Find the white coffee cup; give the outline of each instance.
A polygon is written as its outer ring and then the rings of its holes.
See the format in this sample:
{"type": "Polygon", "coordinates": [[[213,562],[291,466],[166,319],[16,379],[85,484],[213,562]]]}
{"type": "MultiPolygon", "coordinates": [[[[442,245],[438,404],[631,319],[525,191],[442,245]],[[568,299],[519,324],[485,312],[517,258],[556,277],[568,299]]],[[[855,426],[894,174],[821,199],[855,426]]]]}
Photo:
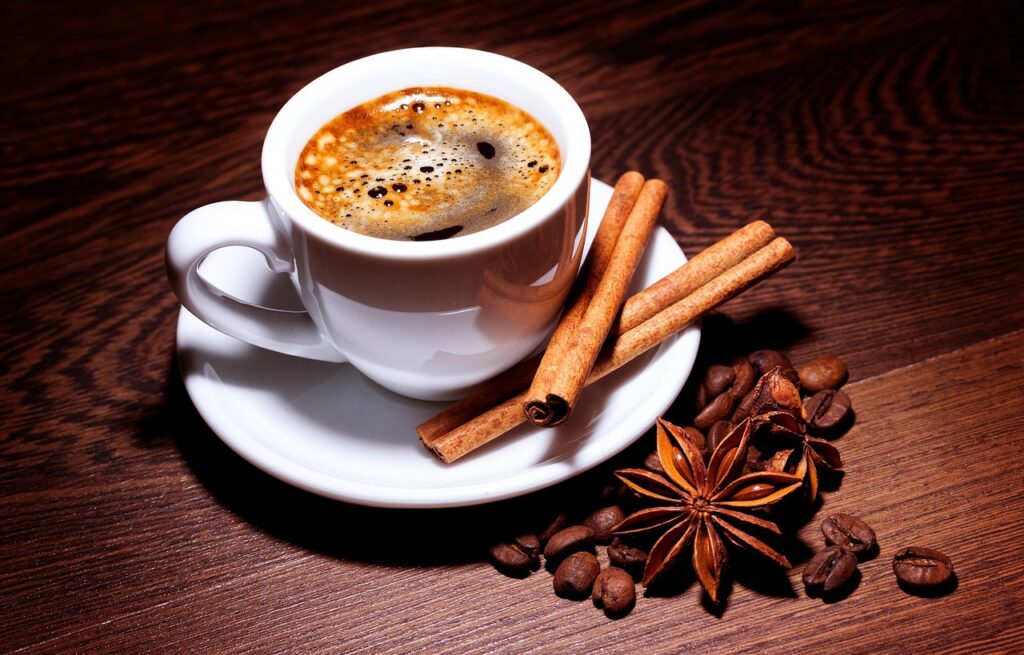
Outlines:
{"type": "Polygon", "coordinates": [[[520,360],[538,346],[551,327],[575,277],[582,256],[589,191],[590,132],[585,117],[573,98],[550,77],[523,63],[496,54],[466,49],[431,47],[385,52],[348,63],[321,76],[294,95],[274,118],[264,143],[261,166],[268,197],[260,202],[219,202],[194,210],[179,221],[167,239],[167,268],[172,287],[185,308],[212,327],[255,345],[291,355],[335,362],[347,361],[376,382],[402,395],[431,400],[454,398],[520,360]],[[322,125],[347,109],[399,89],[425,86],[453,87],[491,95],[524,109],[540,121],[557,140],[563,168],[555,184],[531,207],[499,225],[468,235],[439,241],[411,242],[380,239],[349,231],[318,216],[301,201],[294,188],[295,167],[301,149],[322,125]],[[306,312],[282,311],[246,304],[214,288],[197,271],[205,256],[226,246],[247,246],[262,252],[273,271],[290,274],[306,312]]]}

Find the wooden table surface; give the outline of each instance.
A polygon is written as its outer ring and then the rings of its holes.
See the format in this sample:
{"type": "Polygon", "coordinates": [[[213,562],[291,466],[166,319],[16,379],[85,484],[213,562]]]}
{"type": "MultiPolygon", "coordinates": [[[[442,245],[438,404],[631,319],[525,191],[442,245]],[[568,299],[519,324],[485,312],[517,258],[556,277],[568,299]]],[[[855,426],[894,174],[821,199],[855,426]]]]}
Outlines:
{"type": "Polygon", "coordinates": [[[1024,635],[1024,419],[1024,37],[1020,3],[949,2],[569,3],[525,1],[510,3],[382,2],[364,3],[5,3],[0,10],[0,54],[4,83],[0,183],[3,321],[0,369],[0,651],[21,653],[192,652],[526,653],[555,652],[1021,652],[1024,635]],[[803,526],[790,553],[797,565],[780,584],[735,581],[724,609],[706,611],[696,583],[666,597],[641,597],[633,614],[613,622],[589,604],[556,598],[544,571],[519,581],[502,577],[484,561],[489,542],[523,515],[571,496],[572,483],[521,500],[462,510],[400,511],[355,507],[298,491],[249,466],[204,425],[184,391],[175,362],[176,302],[164,277],[163,250],[168,230],[188,210],[216,200],[262,198],[259,158],[264,133],[278,108],[303,84],[337,65],[379,50],[442,44],[480,48],[515,57],[550,74],[577,98],[592,126],[594,176],[610,181],[629,168],[662,178],[672,187],[662,221],[690,256],[754,217],[766,218],[800,250],[797,264],[726,306],[745,347],[785,347],[797,362],[834,352],[849,363],[857,424],[839,443],[848,469],[819,512],[850,511],[867,519],[878,532],[882,552],[861,567],[862,581],[848,598],[831,604],[804,596],[798,566],[819,542],[816,519],[803,526]],[[939,547],[955,560],[960,586],[944,598],[921,598],[900,592],[889,569],[893,552],[908,543],[939,547]]]}

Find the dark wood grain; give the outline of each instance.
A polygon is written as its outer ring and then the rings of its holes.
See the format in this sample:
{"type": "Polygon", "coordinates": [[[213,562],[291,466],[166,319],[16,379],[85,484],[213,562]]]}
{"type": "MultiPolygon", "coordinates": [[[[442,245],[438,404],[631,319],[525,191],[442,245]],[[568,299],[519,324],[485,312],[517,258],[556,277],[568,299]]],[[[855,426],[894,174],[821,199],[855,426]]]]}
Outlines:
{"type": "MultiPolygon", "coordinates": [[[[830,605],[802,595],[797,567],[781,580],[756,575],[736,582],[722,619],[703,611],[696,582],[672,598],[641,597],[633,614],[614,623],[590,606],[554,597],[545,572],[520,581],[504,578],[486,564],[470,563],[441,567],[410,564],[356,565],[322,554],[293,554],[251,569],[238,568],[232,578],[196,590],[37,645],[27,652],[66,652],[170,649],[220,652],[244,647],[261,653],[278,648],[355,652],[576,652],[583,643],[598,652],[619,652],[636,644],[650,644],[658,652],[929,652],[1009,652],[1024,636],[1024,627],[1016,619],[1024,610],[1024,598],[1010,591],[1024,580],[1018,533],[1024,521],[1024,497],[1005,493],[1006,481],[1024,478],[1024,442],[1012,438],[997,458],[976,444],[1002,441],[1020,426],[1018,407],[1007,397],[993,401],[986,383],[993,370],[1010,389],[1024,387],[1024,330],[848,386],[847,390],[862,411],[857,426],[839,440],[848,468],[840,492],[828,494],[823,510],[858,513],[877,529],[880,554],[861,565],[862,582],[847,599],[830,605]],[[936,599],[912,597],[899,590],[891,570],[891,555],[907,544],[928,544],[944,550],[956,564],[960,582],[954,594],[936,599]],[[950,441],[949,413],[966,422],[985,422],[983,433],[950,441]],[[437,612],[437,604],[459,599],[458,613],[437,612]],[[944,398],[943,411],[935,411],[935,397],[944,398]]],[[[816,520],[802,528],[790,552],[809,552],[823,541],[816,520]]],[[[418,530],[411,530],[404,545],[413,549],[418,530]]],[[[264,547],[278,552],[288,548],[265,542],[264,547]]],[[[368,527],[357,522],[348,527],[357,531],[368,527]]]]}
{"type": "MultiPolygon", "coordinates": [[[[1021,641],[1022,507],[1024,425],[1018,409],[1024,362],[1024,223],[1024,17],[1017,3],[690,2],[526,3],[170,3],[67,5],[9,2],[0,7],[0,59],[5,85],[0,136],[0,269],[4,318],[0,326],[0,650],[44,652],[194,651],[523,652],[606,650],[764,652],[1009,652],[1021,641]],[[173,360],[177,305],[163,277],[163,242],[175,220],[201,203],[263,195],[258,163],[263,134],[277,110],[302,84],[342,62],[381,50],[429,43],[478,47],[518,58],[551,74],[577,97],[592,126],[595,176],[610,181],[630,167],[667,180],[672,190],[663,220],[690,255],[754,217],[766,218],[800,249],[800,261],[770,282],[727,306],[745,346],[785,346],[798,361],[826,352],[840,353],[850,365],[858,425],[841,443],[849,469],[839,489],[827,493],[824,508],[859,512],[878,530],[883,550],[850,598],[828,606],[777,580],[737,580],[722,616],[706,613],[693,584],[671,598],[642,598],[634,614],[612,623],[591,607],[554,598],[545,574],[508,582],[482,562],[482,551],[506,522],[571,496],[585,480],[491,507],[439,512],[375,511],[317,498],[273,480],[241,461],[205,427],[183,391],[173,360]],[[887,567],[892,551],[913,542],[937,546],[952,555],[962,579],[956,593],[940,599],[909,598],[897,590],[887,567]]],[[[812,524],[799,533],[805,545],[816,540],[812,524]]]]}

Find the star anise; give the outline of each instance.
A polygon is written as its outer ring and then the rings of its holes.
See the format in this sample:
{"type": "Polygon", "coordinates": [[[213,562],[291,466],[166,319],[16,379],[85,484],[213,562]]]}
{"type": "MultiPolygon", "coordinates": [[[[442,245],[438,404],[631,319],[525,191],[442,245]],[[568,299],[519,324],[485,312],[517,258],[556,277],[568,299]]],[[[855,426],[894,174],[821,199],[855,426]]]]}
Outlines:
{"type": "Polygon", "coordinates": [[[637,511],[626,518],[613,529],[617,535],[626,535],[652,531],[663,532],[650,550],[642,581],[644,587],[669,568],[688,545],[693,544],[692,564],[697,577],[712,600],[717,602],[722,574],[728,563],[722,536],[734,545],[755,551],[785,567],[791,566],[786,558],[755,535],[756,529],[781,534],[777,524],[750,512],[777,502],[801,486],[801,475],[775,471],[756,472],[741,476],[751,435],[751,420],[744,420],[717,446],[706,464],[701,455],[679,427],[659,418],[657,425],[657,454],[666,476],[642,469],[622,469],[615,475],[643,498],[658,501],[659,505],[637,511]]]}
{"type": "Polygon", "coordinates": [[[806,427],[806,416],[798,389],[782,372],[781,368],[775,368],[764,375],[753,390],[754,400],[751,412],[755,432],[761,444],[763,470],[797,473],[802,470],[809,502],[813,502],[818,494],[820,470],[834,473],[841,470],[843,465],[838,449],[827,441],[808,435],[806,427]]]}

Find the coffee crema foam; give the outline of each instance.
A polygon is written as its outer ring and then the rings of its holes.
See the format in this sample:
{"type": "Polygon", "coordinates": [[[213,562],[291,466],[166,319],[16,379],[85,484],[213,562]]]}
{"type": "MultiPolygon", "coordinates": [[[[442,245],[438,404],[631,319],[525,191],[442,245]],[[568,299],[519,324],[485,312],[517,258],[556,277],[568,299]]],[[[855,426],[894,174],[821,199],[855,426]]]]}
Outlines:
{"type": "Polygon", "coordinates": [[[561,163],[558,145],[546,128],[526,111],[488,95],[446,87],[409,88],[392,92],[342,113],[323,126],[304,147],[296,164],[295,187],[303,202],[323,218],[349,230],[375,237],[398,240],[435,240],[474,233],[510,219],[538,201],[554,183],[560,172],[561,163]]]}

